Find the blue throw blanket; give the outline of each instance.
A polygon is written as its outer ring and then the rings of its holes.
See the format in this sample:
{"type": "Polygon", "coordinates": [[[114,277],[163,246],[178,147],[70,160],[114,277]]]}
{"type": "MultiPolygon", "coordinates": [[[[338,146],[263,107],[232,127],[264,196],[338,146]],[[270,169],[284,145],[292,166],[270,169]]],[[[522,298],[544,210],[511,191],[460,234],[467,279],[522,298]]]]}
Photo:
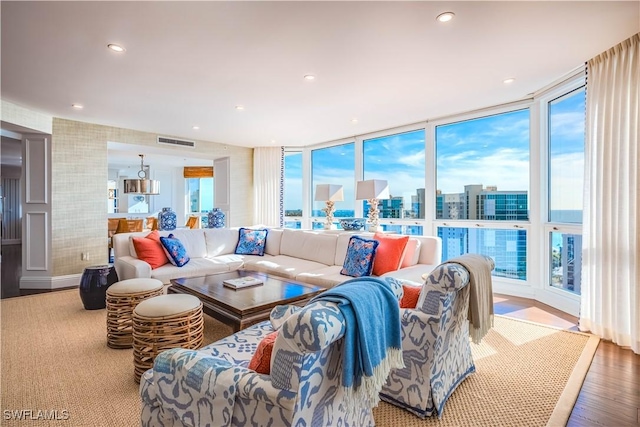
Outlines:
{"type": "Polygon", "coordinates": [[[316,296],[312,301],[330,301],[337,304],[345,319],[346,329],[344,341],[342,385],[345,389],[346,410],[352,411],[366,405],[370,407],[377,406],[379,399],[378,395],[388,376],[391,369],[404,367],[402,356],[401,329],[398,300],[387,281],[371,277],[363,277],[349,280],[316,296]]]}

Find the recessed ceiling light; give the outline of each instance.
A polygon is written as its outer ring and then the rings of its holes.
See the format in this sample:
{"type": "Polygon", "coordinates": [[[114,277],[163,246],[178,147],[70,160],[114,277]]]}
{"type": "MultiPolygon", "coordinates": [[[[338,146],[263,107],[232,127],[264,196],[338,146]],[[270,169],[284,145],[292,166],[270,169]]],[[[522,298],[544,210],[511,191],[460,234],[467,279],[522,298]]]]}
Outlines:
{"type": "Polygon", "coordinates": [[[124,52],[125,50],[125,48],[119,45],[115,44],[108,44],[108,48],[116,52],[124,52]]]}
{"type": "Polygon", "coordinates": [[[192,129],[194,130],[198,130],[201,128],[198,126],[192,126],[192,129]]]}
{"type": "Polygon", "coordinates": [[[451,20],[452,20],[455,15],[453,12],[445,12],[440,14],[439,14],[436,19],[440,22],[447,22],[451,20]]]}
{"type": "Polygon", "coordinates": [[[508,78],[502,81],[504,82],[502,83],[506,84],[510,84],[514,82],[515,80],[515,78],[508,78]]]}
{"type": "Polygon", "coordinates": [[[309,74],[308,74],[304,76],[304,79],[310,81],[315,80],[315,75],[309,74]]]}
{"type": "Polygon", "coordinates": [[[236,105],[235,108],[237,110],[244,110],[244,106],[240,105],[236,105]]]}
{"type": "Polygon", "coordinates": [[[353,123],[357,123],[358,121],[358,119],[354,118],[350,121],[353,123]]]}
{"type": "Polygon", "coordinates": [[[76,109],[83,109],[84,107],[84,106],[80,104],[74,104],[76,103],[72,104],[72,107],[76,109]]]}
{"type": "Polygon", "coordinates": [[[271,140],[270,142],[271,144],[275,144],[276,142],[276,140],[271,140]]]}

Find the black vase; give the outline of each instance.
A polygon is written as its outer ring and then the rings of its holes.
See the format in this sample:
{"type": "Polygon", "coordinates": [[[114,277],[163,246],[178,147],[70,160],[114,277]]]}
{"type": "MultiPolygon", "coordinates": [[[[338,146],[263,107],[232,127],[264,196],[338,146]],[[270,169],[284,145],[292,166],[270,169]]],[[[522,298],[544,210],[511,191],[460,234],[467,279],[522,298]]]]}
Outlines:
{"type": "Polygon", "coordinates": [[[86,310],[104,309],[106,306],[106,291],[109,286],[118,281],[118,277],[115,268],[111,264],[107,265],[90,266],[85,269],[81,278],[79,291],[81,299],[86,310]]]}

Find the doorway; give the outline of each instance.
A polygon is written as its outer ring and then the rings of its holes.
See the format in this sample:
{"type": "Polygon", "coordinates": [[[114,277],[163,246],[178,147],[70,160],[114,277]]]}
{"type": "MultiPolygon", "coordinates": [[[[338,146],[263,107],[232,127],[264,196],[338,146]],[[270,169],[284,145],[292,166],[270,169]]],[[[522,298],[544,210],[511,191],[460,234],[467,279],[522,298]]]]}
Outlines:
{"type": "Polygon", "coordinates": [[[12,132],[3,131],[0,144],[0,233],[1,237],[0,250],[0,265],[1,275],[0,298],[8,298],[20,295],[20,278],[22,274],[22,219],[21,196],[22,154],[22,143],[20,135],[12,132]]]}

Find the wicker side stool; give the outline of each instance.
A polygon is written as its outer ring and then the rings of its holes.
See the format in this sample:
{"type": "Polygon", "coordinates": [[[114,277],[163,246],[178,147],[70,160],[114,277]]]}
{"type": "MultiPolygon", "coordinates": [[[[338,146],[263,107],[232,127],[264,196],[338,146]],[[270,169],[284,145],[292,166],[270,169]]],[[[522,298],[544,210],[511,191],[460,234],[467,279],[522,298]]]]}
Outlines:
{"type": "Polygon", "coordinates": [[[106,297],[107,319],[107,345],[112,348],[120,349],[125,348],[131,348],[133,344],[132,331],[132,321],[133,311],[137,304],[146,299],[163,294],[163,284],[160,280],[148,278],[137,278],[120,281],[114,284],[107,289],[106,297]]]}
{"type": "Polygon", "coordinates": [[[162,351],[178,347],[189,349],[197,349],[202,345],[204,324],[202,308],[202,304],[197,297],[185,294],[169,294],[155,297],[143,301],[135,307],[133,314],[133,340],[134,372],[136,381],[139,382],[142,374],[152,367],[156,355],[162,351]]]}

